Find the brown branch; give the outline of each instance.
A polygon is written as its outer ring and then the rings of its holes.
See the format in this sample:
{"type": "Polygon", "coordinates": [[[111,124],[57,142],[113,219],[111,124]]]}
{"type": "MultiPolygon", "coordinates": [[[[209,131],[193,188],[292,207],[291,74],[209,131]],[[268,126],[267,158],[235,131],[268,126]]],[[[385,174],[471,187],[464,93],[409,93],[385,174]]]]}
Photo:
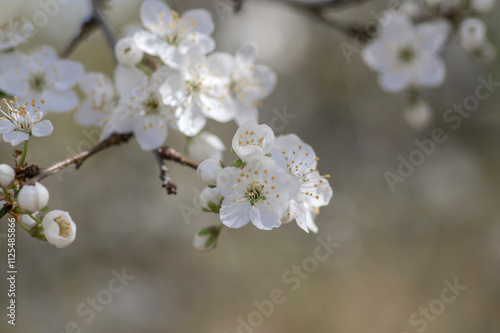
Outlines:
{"type": "Polygon", "coordinates": [[[108,138],[96,145],[87,150],[81,152],[65,160],[58,162],[47,168],[40,170],[34,177],[29,180],[29,182],[37,182],[42,180],[47,177],[56,173],[70,166],[74,166],[78,169],[86,159],[105,149],[128,142],[133,135],[131,134],[120,134],[112,133],[108,138]]]}
{"type": "Polygon", "coordinates": [[[61,57],[68,57],[78,46],[82,42],[95,30],[98,28],[102,29],[105,36],[106,40],[109,45],[114,57],[114,45],[116,44],[116,40],[113,33],[108,21],[103,12],[102,5],[101,0],[91,0],[92,8],[92,12],[88,18],[81,24],[80,29],[77,35],[75,35],[68,45],[60,54],[61,57]]]}
{"type": "Polygon", "coordinates": [[[188,166],[196,170],[198,168],[198,164],[186,158],[181,154],[176,151],[170,147],[163,146],[154,151],[155,156],[160,168],[160,178],[162,181],[162,187],[166,188],[167,194],[177,194],[177,185],[173,181],[169,174],[169,171],[167,167],[164,163],[164,161],[169,160],[176,162],[182,165],[188,166]]]}

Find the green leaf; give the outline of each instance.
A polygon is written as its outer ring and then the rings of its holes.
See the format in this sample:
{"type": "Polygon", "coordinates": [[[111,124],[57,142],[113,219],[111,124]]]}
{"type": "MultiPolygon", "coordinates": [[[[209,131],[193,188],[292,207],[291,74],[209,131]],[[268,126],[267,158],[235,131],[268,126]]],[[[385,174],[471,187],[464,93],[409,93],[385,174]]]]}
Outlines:
{"type": "Polygon", "coordinates": [[[198,235],[202,236],[205,235],[209,234],[210,232],[209,228],[207,228],[200,230],[198,233],[198,235]]]}
{"type": "Polygon", "coordinates": [[[209,248],[207,247],[209,247],[215,242],[216,238],[214,236],[210,236],[207,240],[205,244],[205,247],[209,248]]]}
{"type": "Polygon", "coordinates": [[[244,165],[245,163],[240,159],[239,159],[235,161],[234,166],[234,167],[238,167],[238,168],[244,165]]]}
{"type": "Polygon", "coordinates": [[[11,210],[12,206],[10,205],[8,206],[2,207],[0,210],[0,218],[2,218],[4,216],[11,210]]]}
{"type": "Polygon", "coordinates": [[[213,212],[218,214],[220,209],[220,206],[217,205],[212,202],[208,202],[207,204],[208,206],[211,210],[213,212]]]}

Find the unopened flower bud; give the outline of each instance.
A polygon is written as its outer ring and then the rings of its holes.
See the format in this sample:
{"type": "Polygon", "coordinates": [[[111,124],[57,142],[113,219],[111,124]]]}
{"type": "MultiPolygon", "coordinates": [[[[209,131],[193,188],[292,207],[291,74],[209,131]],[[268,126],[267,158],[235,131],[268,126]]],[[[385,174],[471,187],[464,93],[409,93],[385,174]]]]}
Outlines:
{"type": "Polygon", "coordinates": [[[199,203],[201,207],[207,210],[217,213],[219,212],[222,196],[217,188],[212,188],[206,187],[201,193],[199,199],[199,203]]]}
{"type": "Polygon", "coordinates": [[[426,128],[431,124],[433,113],[433,111],[429,105],[423,99],[419,98],[411,103],[405,110],[404,114],[406,121],[413,129],[418,130],[422,130],[426,128]]]}
{"type": "Polygon", "coordinates": [[[115,48],[115,54],[118,62],[126,66],[134,66],[142,60],[143,56],[143,51],[138,48],[131,37],[126,37],[121,39],[116,43],[115,48]]]}
{"type": "Polygon", "coordinates": [[[205,228],[201,230],[194,236],[193,241],[193,247],[198,250],[205,252],[215,248],[217,244],[217,240],[221,230],[221,226],[213,226],[211,227],[205,228]]]}
{"type": "Polygon", "coordinates": [[[19,192],[18,198],[18,202],[22,210],[32,213],[40,210],[45,207],[48,203],[49,199],[49,193],[45,186],[40,183],[35,183],[35,185],[27,185],[23,186],[19,192]]]}
{"type": "Polygon", "coordinates": [[[210,185],[216,185],[217,180],[217,176],[222,169],[223,169],[219,161],[212,159],[207,159],[199,165],[197,170],[197,174],[200,180],[202,180],[205,184],[210,185]]]}
{"type": "Polygon", "coordinates": [[[2,187],[6,187],[10,185],[11,184],[15,177],[15,172],[13,168],[6,164],[0,164],[0,186],[2,187]]]}

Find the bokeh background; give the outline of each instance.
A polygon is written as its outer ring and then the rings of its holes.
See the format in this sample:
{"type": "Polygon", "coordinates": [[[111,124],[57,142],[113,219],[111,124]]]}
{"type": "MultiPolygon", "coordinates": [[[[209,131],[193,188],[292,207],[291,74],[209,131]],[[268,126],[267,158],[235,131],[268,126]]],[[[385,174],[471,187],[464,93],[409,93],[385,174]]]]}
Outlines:
{"type": "MultiPolygon", "coordinates": [[[[184,220],[178,207],[190,205],[203,186],[192,170],[170,163],[171,173],[179,187],[178,196],[167,196],[160,184],[156,162],[150,153],[143,152],[135,142],[102,153],[87,161],[81,169],[44,180],[51,194],[50,208],[68,210],[79,227],[76,242],[62,251],[31,238],[21,230],[17,232],[18,314],[16,327],[8,326],[3,312],[0,331],[37,332],[65,332],[66,322],[75,321],[83,332],[237,332],[238,317],[246,318],[256,309],[253,302],[269,299],[272,289],[283,289],[287,299],[253,332],[339,332],[360,333],[417,332],[409,323],[409,316],[440,296],[446,279],[468,285],[468,289],[426,328],[426,332],[500,333],[500,154],[500,92],[494,92],[456,131],[443,121],[442,112],[474,93],[479,74],[500,80],[499,65],[478,66],[453,41],[443,53],[448,72],[444,85],[426,94],[436,110],[434,123],[426,130],[414,131],[404,120],[405,95],[382,93],[373,74],[355,53],[349,63],[338,46],[353,40],[315,21],[290,6],[269,1],[248,0],[240,14],[218,13],[213,0],[166,1],[181,11],[198,7],[212,11],[216,27],[214,35],[218,50],[233,53],[246,41],[255,40],[260,46],[259,61],[278,72],[278,86],[261,108],[261,123],[270,123],[276,109],[295,115],[280,133],[295,133],[316,149],[321,173],[330,173],[334,196],[330,206],[323,208],[317,220],[319,235],[306,234],[293,223],[265,233],[250,225],[238,230],[224,230],[216,250],[202,254],[191,247],[192,236],[202,227],[217,223],[217,216],[205,212],[184,220]],[[392,193],[383,176],[385,171],[397,172],[399,154],[406,158],[416,147],[414,140],[428,138],[434,127],[443,128],[449,138],[403,183],[399,183],[392,193]],[[341,246],[293,292],[282,280],[282,274],[314,253],[318,237],[329,236],[341,246]],[[114,269],[136,276],[89,324],[75,312],[78,305],[108,286],[114,269]]],[[[87,129],[95,139],[97,132],[75,125],[73,114],[47,115],[56,127],[51,137],[32,140],[32,162],[46,166],[88,146],[87,129]]],[[[62,50],[91,10],[86,0],[65,3],[25,48],[44,42],[62,50]]],[[[70,57],[83,63],[87,70],[113,74],[112,55],[101,32],[94,33],[70,57]]],[[[138,21],[139,0],[113,0],[106,12],[117,32],[138,21]]],[[[370,11],[385,9],[386,1],[373,1],[332,11],[333,16],[345,21],[373,21],[370,11]]],[[[45,1],[0,0],[1,20],[20,15],[31,19],[45,1]]],[[[487,17],[490,41],[499,48],[500,6],[487,17]]],[[[237,125],[209,123],[207,129],[220,135],[228,147],[237,125]]],[[[182,151],[186,140],[171,130],[167,143],[182,151]]],[[[13,148],[7,144],[0,144],[1,162],[9,161],[13,148]]],[[[1,238],[2,270],[6,272],[7,242],[1,238]]],[[[6,280],[0,279],[2,307],[6,306],[6,280]]],[[[0,231],[6,233],[6,217],[0,231]]]]}

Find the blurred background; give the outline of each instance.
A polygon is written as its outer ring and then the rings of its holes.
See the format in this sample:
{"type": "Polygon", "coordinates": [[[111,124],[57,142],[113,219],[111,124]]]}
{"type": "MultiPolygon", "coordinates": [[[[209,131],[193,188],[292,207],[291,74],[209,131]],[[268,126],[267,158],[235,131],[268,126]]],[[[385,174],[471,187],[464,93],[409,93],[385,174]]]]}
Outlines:
{"type": "MultiPolygon", "coordinates": [[[[381,92],[375,76],[355,53],[349,63],[340,49],[341,42],[352,43],[352,39],[315,21],[294,8],[270,1],[246,1],[242,12],[234,16],[218,1],[185,0],[166,2],[181,11],[201,7],[213,12],[217,50],[233,53],[246,41],[253,40],[260,45],[259,62],[270,66],[278,74],[278,85],[261,109],[259,122],[268,124],[275,115],[273,108],[294,115],[279,134],[295,133],[312,146],[320,158],[319,171],[330,174],[334,195],[330,205],[321,209],[318,235],[306,234],[293,223],[265,233],[250,225],[241,229],[223,230],[217,249],[203,254],[192,248],[192,236],[201,228],[218,222],[216,214],[202,213],[183,219],[179,206],[192,206],[203,186],[192,170],[171,163],[167,164],[179,188],[177,196],[168,196],[160,185],[158,167],[151,153],[142,152],[135,142],[108,150],[88,160],[81,169],[44,180],[51,194],[50,208],[68,210],[79,228],[76,242],[61,250],[32,238],[22,230],[17,232],[17,327],[11,327],[2,316],[0,331],[39,332],[79,332],[66,324],[73,320],[82,332],[237,332],[239,316],[245,320],[257,309],[253,301],[269,300],[272,289],[282,289],[287,300],[257,327],[238,332],[303,332],[395,333],[424,331],[423,325],[410,325],[410,316],[441,296],[447,279],[469,287],[425,327],[426,332],[500,333],[500,154],[500,92],[495,92],[456,130],[442,120],[444,111],[474,93],[480,74],[500,81],[499,62],[486,66],[476,65],[454,41],[443,51],[448,73],[444,85],[426,94],[435,109],[434,123],[427,130],[415,131],[404,120],[405,95],[381,92]],[[429,138],[434,127],[442,128],[449,138],[392,193],[384,177],[385,171],[397,172],[400,154],[405,158],[417,148],[413,140],[429,138]],[[293,291],[282,279],[284,273],[314,254],[318,236],[326,240],[327,235],[341,246],[293,291]],[[136,276],[88,323],[75,309],[89,297],[95,297],[123,267],[128,275],[136,276]]],[[[47,115],[56,127],[51,137],[31,140],[32,162],[44,167],[88,147],[97,130],[78,127],[71,114],[47,115]]],[[[40,43],[50,44],[61,51],[76,33],[91,8],[86,1],[67,1],[24,49],[40,43]]],[[[98,71],[112,75],[114,68],[112,55],[101,32],[97,30],[70,57],[83,63],[87,71],[98,71]]],[[[106,13],[118,32],[131,24],[139,24],[139,0],[113,0],[106,13]]],[[[333,16],[345,21],[374,21],[370,11],[386,9],[386,1],[372,1],[332,11],[333,16]]],[[[1,21],[17,16],[32,17],[47,0],[0,0],[1,21]]],[[[233,123],[224,125],[210,121],[206,130],[220,135],[228,148],[237,126],[233,123]]],[[[500,9],[498,5],[486,19],[492,44],[499,48],[500,9]]],[[[186,139],[171,130],[166,143],[182,152],[186,139]]],[[[9,162],[13,147],[0,144],[1,162],[9,162]]],[[[0,281],[2,308],[6,307],[6,279],[0,281]]],[[[2,256],[7,256],[7,241],[2,237],[0,245],[2,256]]],[[[6,218],[1,219],[0,232],[7,233],[6,218]]],[[[6,257],[0,261],[6,272],[6,257]]]]}

